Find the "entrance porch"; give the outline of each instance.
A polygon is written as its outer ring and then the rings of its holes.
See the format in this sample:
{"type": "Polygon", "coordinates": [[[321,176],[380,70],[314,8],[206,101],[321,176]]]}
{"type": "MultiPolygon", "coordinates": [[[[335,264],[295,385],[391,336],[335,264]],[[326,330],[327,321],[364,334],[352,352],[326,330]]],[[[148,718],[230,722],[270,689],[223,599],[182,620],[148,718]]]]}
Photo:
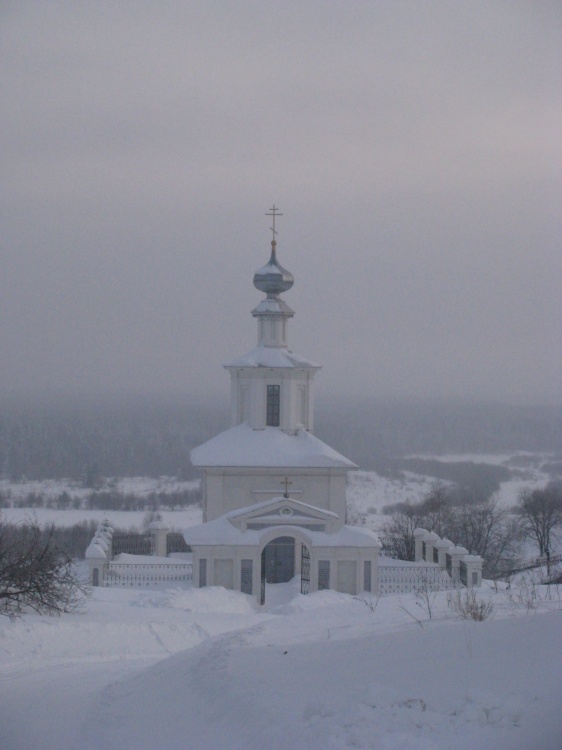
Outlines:
{"type": "Polygon", "coordinates": [[[276,499],[228,513],[213,521],[185,530],[184,537],[193,550],[193,580],[196,587],[219,585],[256,596],[261,603],[265,602],[266,584],[285,583],[297,576],[301,579],[302,594],[330,588],[344,593],[357,594],[363,591],[378,593],[378,557],[381,546],[375,534],[367,529],[340,525],[334,513],[287,498],[276,499]]]}

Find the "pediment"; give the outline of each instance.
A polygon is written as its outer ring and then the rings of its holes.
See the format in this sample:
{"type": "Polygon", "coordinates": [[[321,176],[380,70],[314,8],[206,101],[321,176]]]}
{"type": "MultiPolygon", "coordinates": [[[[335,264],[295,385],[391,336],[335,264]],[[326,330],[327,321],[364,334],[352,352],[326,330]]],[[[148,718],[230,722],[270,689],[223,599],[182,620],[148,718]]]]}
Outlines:
{"type": "Polygon", "coordinates": [[[251,529],[261,529],[269,526],[284,525],[293,525],[320,530],[327,530],[340,522],[336,513],[290,498],[281,497],[272,499],[229,513],[228,515],[230,522],[242,530],[251,529]]]}

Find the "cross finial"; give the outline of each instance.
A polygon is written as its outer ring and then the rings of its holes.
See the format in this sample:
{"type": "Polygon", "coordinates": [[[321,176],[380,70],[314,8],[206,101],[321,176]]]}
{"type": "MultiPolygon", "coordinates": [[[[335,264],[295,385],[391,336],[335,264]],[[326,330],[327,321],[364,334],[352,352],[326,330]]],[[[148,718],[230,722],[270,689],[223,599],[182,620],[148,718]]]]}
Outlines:
{"type": "Polygon", "coordinates": [[[285,485],[285,491],[283,496],[287,499],[289,498],[288,490],[288,486],[293,484],[292,483],[287,477],[285,479],[280,482],[280,483],[285,485]]]}
{"type": "Polygon", "coordinates": [[[267,216],[271,216],[273,217],[271,230],[272,230],[273,235],[272,237],[272,241],[275,242],[275,236],[277,233],[275,229],[275,222],[276,216],[281,216],[284,214],[280,213],[279,214],[279,210],[275,205],[270,209],[270,213],[266,213],[265,215],[267,216]]]}

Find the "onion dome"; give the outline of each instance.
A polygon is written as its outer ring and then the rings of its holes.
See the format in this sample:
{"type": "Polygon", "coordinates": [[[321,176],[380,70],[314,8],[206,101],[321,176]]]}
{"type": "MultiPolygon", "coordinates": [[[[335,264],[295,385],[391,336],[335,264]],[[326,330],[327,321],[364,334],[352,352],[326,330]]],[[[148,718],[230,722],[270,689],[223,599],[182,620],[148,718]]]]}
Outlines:
{"type": "Polygon", "coordinates": [[[276,297],[281,293],[290,289],[294,283],[293,275],[278,263],[276,257],[276,241],[272,240],[272,247],[271,256],[269,262],[255,272],[253,282],[255,287],[259,290],[267,294],[268,297],[276,297]]]}

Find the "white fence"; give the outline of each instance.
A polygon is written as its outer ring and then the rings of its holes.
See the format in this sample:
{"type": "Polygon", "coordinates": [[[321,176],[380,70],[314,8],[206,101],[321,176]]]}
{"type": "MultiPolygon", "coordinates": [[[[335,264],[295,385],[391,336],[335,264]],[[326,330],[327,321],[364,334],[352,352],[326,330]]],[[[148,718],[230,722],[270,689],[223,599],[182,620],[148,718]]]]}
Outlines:
{"type": "Polygon", "coordinates": [[[442,569],[435,567],[423,566],[412,563],[408,565],[393,566],[389,565],[379,565],[378,574],[378,591],[379,595],[399,593],[410,593],[421,590],[438,591],[447,590],[455,587],[458,583],[442,569]]]}
{"type": "Polygon", "coordinates": [[[103,574],[103,581],[105,586],[121,587],[142,587],[173,582],[183,582],[192,580],[192,563],[128,563],[110,562],[104,565],[103,574]]]}
{"type": "Polygon", "coordinates": [[[192,580],[192,565],[190,561],[166,557],[169,551],[181,548],[181,540],[177,540],[178,534],[170,534],[166,526],[160,521],[151,522],[147,533],[142,535],[114,535],[113,528],[105,521],[97,527],[95,535],[85,554],[90,566],[90,582],[95,586],[143,587],[171,582],[183,582],[192,580]],[[127,553],[127,561],[114,561],[114,555],[127,553]],[[137,556],[138,560],[131,560],[129,555],[137,556]]]}

